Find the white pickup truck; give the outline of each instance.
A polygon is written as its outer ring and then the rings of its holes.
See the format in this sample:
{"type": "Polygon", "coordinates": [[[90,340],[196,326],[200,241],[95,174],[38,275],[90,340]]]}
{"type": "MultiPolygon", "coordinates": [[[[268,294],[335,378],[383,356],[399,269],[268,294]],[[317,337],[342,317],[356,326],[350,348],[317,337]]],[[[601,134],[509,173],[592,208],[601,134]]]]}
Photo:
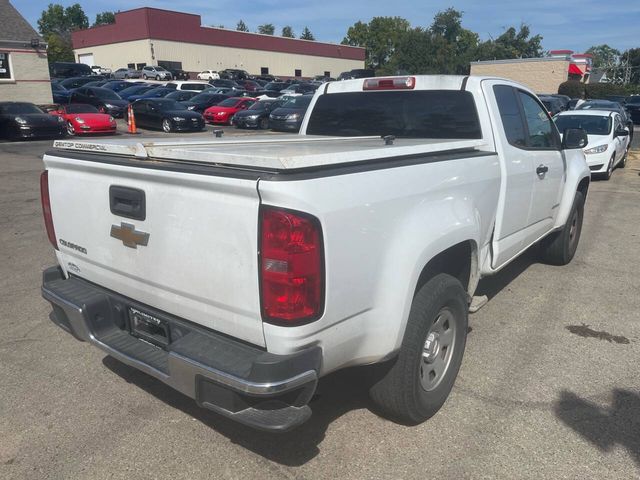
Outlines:
{"type": "Polygon", "coordinates": [[[88,341],[122,362],[147,373],[196,400],[199,405],[253,427],[274,431],[292,429],[312,415],[308,405],[320,377],[349,366],[384,364],[370,391],[372,399],[391,417],[410,424],[425,421],[443,405],[457,376],[466,342],[468,313],[479,278],[495,273],[535,243],[545,261],[560,265],[570,262],[578,244],[590,174],[581,148],[588,142],[584,130],[566,130],[562,141],[544,106],[528,88],[506,80],[485,77],[413,76],[353,80],[323,84],[314,96],[299,135],[148,141],[139,138],[57,142],[45,156],[41,188],[46,230],[60,264],[43,272],[42,294],[53,306],[52,320],[80,340],[88,341]]]}

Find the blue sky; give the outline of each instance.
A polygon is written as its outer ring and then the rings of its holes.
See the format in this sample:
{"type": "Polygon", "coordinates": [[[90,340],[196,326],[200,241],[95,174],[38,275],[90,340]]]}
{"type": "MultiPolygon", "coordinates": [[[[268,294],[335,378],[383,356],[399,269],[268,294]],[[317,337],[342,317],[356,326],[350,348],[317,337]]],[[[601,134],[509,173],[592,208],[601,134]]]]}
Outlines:
{"type": "MultiPolygon", "coordinates": [[[[79,0],[91,23],[95,18],[95,14],[107,10],[125,10],[146,6],[200,14],[204,25],[222,25],[233,29],[240,18],[254,31],[260,23],[274,23],[278,34],[283,25],[291,25],[298,36],[306,25],[319,41],[340,42],[351,25],[359,20],[366,22],[375,16],[398,16],[408,19],[413,26],[429,26],[434,14],[451,6],[464,12],[463,25],[480,34],[482,39],[499,36],[506,27],[519,25],[524,22],[530,25],[532,34],[542,34],[544,49],[569,49],[580,52],[594,45],[606,43],[619,50],[640,47],[640,0],[618,0],[614,2],[603,0],[494,0],[433,0],[429,1],[403,0],[343,0],[305,1],[253,0],[246,2],[235,0],[191,0],[187,2],[164,0],[148,1],[126,0],[79,0]]],[[[52,0],[11,0],[14,6],[37,28],[37,18],[52,0]]],[[[66,6],[79,1],[57,1],[66,6]]]]}

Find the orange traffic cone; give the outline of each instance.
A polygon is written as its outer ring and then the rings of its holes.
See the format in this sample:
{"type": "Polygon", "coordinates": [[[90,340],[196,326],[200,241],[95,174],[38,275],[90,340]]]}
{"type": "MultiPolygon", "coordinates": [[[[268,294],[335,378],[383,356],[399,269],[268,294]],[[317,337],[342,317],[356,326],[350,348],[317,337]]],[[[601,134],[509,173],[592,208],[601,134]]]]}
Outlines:
{"type": "Polygon", "coordinates": [[[128,133],[131,134],[135,134],[139,133],[137,131],[133,109],[131,104],[129,104],[128,109],[127,116],[128,114],[128,133]]]}

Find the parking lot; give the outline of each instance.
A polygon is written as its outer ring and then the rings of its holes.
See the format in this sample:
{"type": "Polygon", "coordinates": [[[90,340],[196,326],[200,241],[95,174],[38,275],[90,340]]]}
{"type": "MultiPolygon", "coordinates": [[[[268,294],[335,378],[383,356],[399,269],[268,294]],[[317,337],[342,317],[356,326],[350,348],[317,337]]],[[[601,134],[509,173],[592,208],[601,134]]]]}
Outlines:
{"type": "MultiPolygon", "coordinates": [[[[50,305],[40,297],[41,271],[56,262],[42,223],[39,193],[41,158],[52,142],[0,143],[0,270],[0,297],[3,310],[0,320],[0,478],[22,479],[253,478],[404,478],[572,478],[637,478],[640,474],[640,323],[640,277],[640,129],[636,127],[634,147],[625,169],[616,169],[610,181],[593,181],[587,200],[581,242],[573,262],[565,268],[539,264],[532,250],[494,277],[483,280],[479,289],[490,298],[488,305],[470,317],[470,331],[463,365],[451,396],[439,414],[420,426],[406,427],[379,417],[367,397],[365,370],[352,369],[322,379],[310,422],[282,436],[258,432],[197,407],[194,402],[147,375],[122,364],[85,343],[79,343],[48,320],[50,305]]],[[[251,131],[225,127],[225,135],[253,135],[251,131]]],[[[211,126],[205,133],[187,134],[196,137],[213,135],[211,126]]],[[[159,131],[150,135],[170,138],[159,131]]]]}

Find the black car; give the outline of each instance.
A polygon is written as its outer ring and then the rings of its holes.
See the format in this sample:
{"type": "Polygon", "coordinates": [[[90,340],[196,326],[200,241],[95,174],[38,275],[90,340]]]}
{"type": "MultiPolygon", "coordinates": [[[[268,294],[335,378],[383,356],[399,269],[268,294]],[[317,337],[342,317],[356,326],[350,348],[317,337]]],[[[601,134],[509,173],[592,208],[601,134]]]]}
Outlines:
{"type": "Polygon", "coordinates": [[[130,82],[119,80],[109,80],[101,87],[109,89],[115,92],[119,92],[134,85],[132,82],[130,82]]]}
{"type": "Polygon", "coordinates": [[[219,74],[221,79],[240,80],[245,80],[249,78],[249,74],[245,70],[237,69],[226,69],[219,72],[219,74]]]}
{"type": "Polygon", "coordinates": [[[616,102],[623,106],[627,105],[626,104],[626,96],[622,95],[608,95],[603,98],[605,99],[612,102],[616,102]]]}
{"type": "Polygon", "coordinates": [[[200,92],[193,91],[187,90],[175,90],[164,97],[164,98],[174,100],[180,102],[185,102],[198,95],[200,95],[200,92]]]}
{"type": "Polygon", "coordinates": [[[51,79],[58,78],[65,78],[85,76],[90,76],[94,74],[89,65],[81,64],[82,63],[64,62],[53,62],[49,67],[51,79]]]}
{"type": "Polygon", "coordinates": [[[538,97],[552,117],[559,113],[567,109],[562,100],[554,96],[546,96],[540,95],[538,97]]]}
{"type": "Polygon", "coordinates": [[[269,127],[273,130],[298,132],[300,129],[304,116],[313,96],[311,95],[302,95],[293,98],[280,107],[272,111],[269,117],[269,127]]]}
{"type": "Polygon", "coordinates": [[[200,131],[204,129],[205,125],[204,119],[200,113],[187,110],[181,103],[170,99],[161,98],[159,99],[143,99],[136,102],[132,105],[136,126],[161,129],[165,132],[184,131],[200,131]]]}
{"type": "Polygon", "coordinates": [[[621,115],[624,126],[628,128],[630,141],[633,139],[634,127],[634,123],[627,109],[617,102],[613,102],[608,100],[587,100],[578,106],[575,110],[596,110],[613,111],[618,113],[621,115]]]}
{"type": "Polygon", "coordinates": [[[272,111],[282,106],[285,102],[275,99],[266,99],[255,103],[246,110],[239,111],[233,116],[232,123],[238,128],[252,128],[267,129],[269,125],[269,116],[272,111]]]}
{"type": "Polygon", "coordinates": [[[285,82],[271,82],[266,84],[263,89],[253,92],[256,97],[260,96],[265,95],[272,98],[277,98],[280,94],[281,90],[285,89],[291,85],[285,82]]]}
{"type": "Polygon", "coordinates": [[[181,102],[188,110],[195,111],[201,114],[208,108],[215,105],[228,98],[229,98],[229,95],[220,93],[211,93],[206,91],[193,97],[187,101],[181,102]]]}
{"type": "Polygon", "coordinates": [[[220,78],[222,79],[212,79],[208,81],[209,84],[214,86],[215,87],[223,87],[237,89],[237,88],[241,88],[239,84],[238,84],[234,81],[230,79],[224,79],[220,78]]]}
{"type": "Polygon", "coordinates": [[[375,71],[371,69],[354,69],[346,72],[342,72],[338,77],[337,80],[342,80],[355,79],[373,77],[375,76],[375,71]]]}
{"type": "Polygon", "coordinates": [[[631,96],[626,98],[626,108],[633,123],[640,124],[640,95],[635,96],[631,96]]]}
{"type": "Polygon", "coordinates": [[[67,78],[58,82],[57,83],[67,89],[73,89],[78,88],[92,82],[103,80],[102,77],[94,76],[85,76],[81,77],[75,77],[67,78]]]}
{"type": "Polygon", "coordinates": [[[190,78],[189,73],[181,69],[176,69],[166,68],[171,74],[173,79],[176,80],[189,80],[190,78]]]}
{"type": "Polygon", "coordinates": [[[51,115],[46,113],[35,105],[27,102],[0,102],[0,137],[11,139],[63,137],[66,133],[66,125],[62,117],[51,115]]]}
{"type": "Polygon", "coordinates": [[[89,104],[94,106],[102,113],[107,113],[115,117],[122,117],[128,106],[128,102],[124,100],[114,91],[106,88],[98,87],[81,87],[76,89],[71,93],[69,103],[74,103],[89,104]]]}
{"type": "Polygon", "coordinates": [[[56,82],[51,82],[51,88],[52,92],[53,102],[57,104],[64,104],[68,103],[71,92],[56,82]]]}

